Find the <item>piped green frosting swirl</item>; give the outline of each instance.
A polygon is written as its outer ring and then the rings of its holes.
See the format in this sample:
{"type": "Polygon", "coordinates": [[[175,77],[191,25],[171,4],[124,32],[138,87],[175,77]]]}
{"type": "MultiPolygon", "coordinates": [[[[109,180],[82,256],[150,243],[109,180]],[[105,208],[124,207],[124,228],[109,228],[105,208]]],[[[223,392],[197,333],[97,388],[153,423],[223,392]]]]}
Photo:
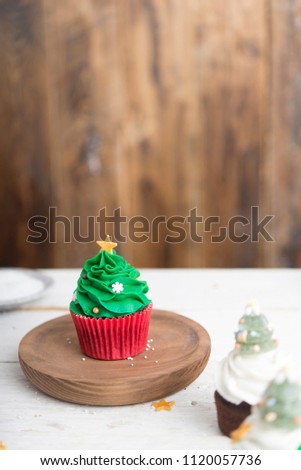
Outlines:
{"type": "Polygon", "coordinates": [[[86,261],[77,283],[77,289],[75,290],[73,299],[70,304],[70,309],[73,313],[90,317],[103,318],[120,317],[131,314],[144,309],[151,301],[145,295],[148,291],[148,286],[146,282],[138,279],[140,274],[138,270],[126,262],[123,257],[116,254],[115,251],[111,254],[103,250],[94,257],[86,261]]]}

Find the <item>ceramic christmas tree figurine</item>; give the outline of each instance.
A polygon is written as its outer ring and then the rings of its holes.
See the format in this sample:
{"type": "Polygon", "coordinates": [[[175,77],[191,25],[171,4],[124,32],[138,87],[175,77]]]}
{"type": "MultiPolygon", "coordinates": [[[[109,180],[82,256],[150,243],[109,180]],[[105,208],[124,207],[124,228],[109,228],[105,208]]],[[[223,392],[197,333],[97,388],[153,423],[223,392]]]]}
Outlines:
{"type": "Polygon", "coordinates": [[[273,331],[265,315],[261,313],[259,307],[252,304],[247,306],[245,314],[242,317],[239,322],[239,328],[235,335],[236,341],[235,348],[239,350],[239,354],[254,354],[262,352],[270,351],[276,348],[278,342],[273,337],[273,331]]]}
{"type": "Polygon", "coordinates": [[[231,434],[233,447],[237,449],[264,449],[275,450],[280,449],[287,450],[291,450],[300,448],[301,442],[301,389],[300,384],[295,380],[290,379],[288,374],[284,371],[284,373],[280,373],[270,384],[267,389],[262,400],[257,406],[253,407],[251,415],[242,423],[240,427],[231,434]]]}

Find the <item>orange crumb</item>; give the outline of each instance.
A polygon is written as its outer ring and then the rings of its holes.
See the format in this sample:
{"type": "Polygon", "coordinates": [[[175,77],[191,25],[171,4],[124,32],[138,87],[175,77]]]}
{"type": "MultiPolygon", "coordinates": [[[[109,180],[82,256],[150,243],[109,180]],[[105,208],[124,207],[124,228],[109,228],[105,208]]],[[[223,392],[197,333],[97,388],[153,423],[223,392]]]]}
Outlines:
{"type": "Polygon", "coordinates": [[[232,443],[235,443],[242,439],[248,432],[250,430],[251,426],[251,424],[247,423],[242,423],[239,427],[230,434],[231,440],[232,438],[232,443]]]}

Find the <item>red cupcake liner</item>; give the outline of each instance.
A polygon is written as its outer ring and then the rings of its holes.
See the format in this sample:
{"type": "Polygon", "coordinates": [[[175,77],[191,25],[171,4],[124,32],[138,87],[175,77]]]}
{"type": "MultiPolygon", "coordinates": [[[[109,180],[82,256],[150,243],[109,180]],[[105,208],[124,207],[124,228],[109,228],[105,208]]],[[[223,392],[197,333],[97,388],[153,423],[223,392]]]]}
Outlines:
{"type": "Polygon", "coordinates": [[[96,318],[77,315],[70,311],[77,333],[78,338],[82,352],[86,355],[93,358],[103,360],[117,360],[135,356],[145,349],[147,342],[151,311],[152,311],[152,302],[146,308],[133,314],[122,317],[114,318],[96,318]]]}

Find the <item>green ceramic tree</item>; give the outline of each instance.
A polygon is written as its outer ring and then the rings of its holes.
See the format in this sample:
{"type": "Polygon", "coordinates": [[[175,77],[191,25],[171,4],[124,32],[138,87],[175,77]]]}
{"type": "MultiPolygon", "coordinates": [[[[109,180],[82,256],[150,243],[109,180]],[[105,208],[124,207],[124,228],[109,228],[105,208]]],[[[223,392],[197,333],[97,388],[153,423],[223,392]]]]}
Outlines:
{"type": "Polygon", "coordinates": [[[292,382],[286,377],[281,377],[275,379],[269,386],[266,391],[264,398],[258,407],[261,416],[264,421],[274,427],[289,429],[295,429],[301,427],[301,386],[296,382],[292,382]]]}
{"type": "Polygon", "coordinates": [[[260,311],[259,307],[255,304],[247,305],[245,314],[241,318],[239,322],[239,328],[235,335],[237,351],[241,354],[255,354],[272,350],[277,346],[277,341],[273,337],[273,330],[270,326],[266,317],[260,311]]]}

